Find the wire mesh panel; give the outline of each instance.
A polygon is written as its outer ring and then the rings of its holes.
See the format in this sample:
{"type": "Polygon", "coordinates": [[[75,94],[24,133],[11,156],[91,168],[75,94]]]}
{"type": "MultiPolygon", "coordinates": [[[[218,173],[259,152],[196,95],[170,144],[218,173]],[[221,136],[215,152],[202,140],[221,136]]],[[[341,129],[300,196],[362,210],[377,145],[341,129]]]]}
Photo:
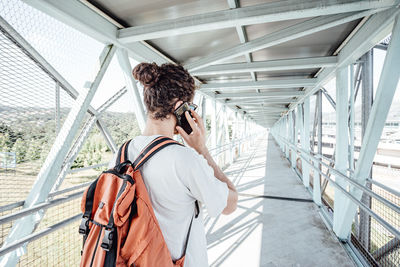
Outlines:
{"type": "MultiPolygon", "coordinates": [[[[66,86],[59,84],[46,66],[38,62],[32,55],[30,48],[16,42],[12,33],[0,27],[0,217],[20,211],[24,200],[31,189],[41,167],[56,137],[74,102],[75,92],[65,91],[66,86]]],[[[92,79],[97,61],[104,45],[78,32],[18,0],[5,0],[0,2],[0,15],[53,67],[80,93],[86,90],[87,82],[92,79]]],[[[64,227],[30,243],[27,248],[27,253],[20,258],[19,266],[74,266],[79,262],[82,240],[77,231],[77,220],[64,227]]],[[[45,231],[69,218],[80,214],[80,188],[54,198],[53,200],[74,195],[71,200],[47,209],[44,217],[37,227],[35,234],[45,231]]],[[[95,126],[89,138],[88,145],[84,145],[85,156],[97,157],[96,151],[105,151],[105,143],[100,135],[95,126]]],[[[4,242],[15,220],[0,225],[0,246],[4,242]]],[[[77,177],[79,173],[61,185],[63,190],[83,181],[89,181],[87,177],[77,177]]],[[[90,175],[90,181],[97,175],[90,175]]],[[[89,165],[90,157],[85,159],[89,165]]]]}
{"type": "Polygon", "coordinates": [[[83,90],[86,82],[92,79],[94,67],[104,46],[103,44],[75,30],[63,23],[26,4],[20,0],[2,0],[0,3],[0,15],[37,51],[79,92],[83,90]]]}
{"type": "Polygon", "coordinates": [[[38,172],[47,155],[54,140],[59,126],[65,119],[74,100],[64,91],[59,89],[54,81],[18,47],[8,39],[4,33],[0,33],[0,93],[1,97],[0,112],[0,151],[1,155],[0,172],[0,201],[2,205],[24,199],[29,191],[38,172]],[[55,111],[58,105],[58,112],[55,111]]]}

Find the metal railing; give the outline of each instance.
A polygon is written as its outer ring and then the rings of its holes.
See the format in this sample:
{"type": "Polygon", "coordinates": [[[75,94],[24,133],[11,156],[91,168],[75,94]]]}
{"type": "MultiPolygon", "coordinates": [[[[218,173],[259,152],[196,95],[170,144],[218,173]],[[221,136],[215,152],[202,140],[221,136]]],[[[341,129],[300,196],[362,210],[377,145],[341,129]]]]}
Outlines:
{"type": "MultiPolygon", "coordinates": [[[[400,218],[400,208],[399,204],[392,201],[379,194],[376,189],[371,189],[366,186],[359,183],[351,178],[354,172],[348,168],[346,174],[337,170],[330,164],[332,160],[320,154],[309,152],[285,139],[284,137],[274,134],[275,140],[292,153],[295,153],[295,159],[301,158],[302,162],[302,168],[306,163],[309,168],[313,170],[314,183],[319,180],[318,175],[329,181],[332,186],[342,192],[345,197],[354,203],[362,210],[374,219],[381,228],[386,230],[392,236],[385,245],[377,249],[372,255],[365,251],[360,252],[368,258],[369,264],[378,264],[376,261],[384,254],[383,250],[388,251],[396,249],[400,244],[400,236],[399,223],[396,223],[396,219],[392,220],[392,218],[400,218]],[[356,188],[369,196],[375,201],[377,201],[384,206],[377,210],[376,208],[370,207],[363,203],[351,194],[351,190],[356,188]],[[331,174],[346,181],[347,186],[342,186],[335,181],[329,174],[331,174]],[[398,215],[389,216],[389,213],[398,215]]],[[[388,192],[399,199],[400,192],[370,178],[366,180],[381,189],[388,192]]],[[[325,208],[321,208],[332,227],[333,221],[332,213],[327,213],[325,208]]],[[[347,242],[354,248],[353,242],[358,242],[356,238],[352,236],[347,242]]],[[[303,174],[299,172],[297,164],[293,166],[301,180],[303,174]]],[[[380,230],[380,234],[384,236],[383,230],[380,230]]],[[[360,244],[355,246],[361,250],[360,244]]],[[[318,197],[323,198],[322,194],[318,197]]],[[[333,207],[333,216],[335,216],[334,211],[333,207]]],[[[288,160],[291,161],[289,156],[288,160]]]]}
{"type": "MultiPolygon", "coordinates": [[[[84,190],[80,189],[87,187],[92,181],[83,183],[51,193],[50,193],[47,201],[31,207],[22,209],[16,212],[5,215],[0,218],[0,225],[8,223],[17,219],[34,213],[38,211],[44,211],[52,207],[56,207],[62,204],[82,197],[84,190]],[[63,197],[62,195],[72,192],[74,192],[63,197]]],[[[0,257],[12,251],[17,249],[23,245],[43,237],[52,233],[55,231],[67,226],[72,223],[77,222],[81,217],[80,213],[73,216],[49,226],[44,229],[35,232],[0,249],[0,257]]],[[[259,136],[259,134],[255,134],[239,139],[235,139],[230,143],[224,144],[211,149],[210,150],[213,157],[216,157],[230,149],[237,148],[244,145],[249,142],[253,142],[255,138],[259,136]]],[[[0,212],[9,212],[24,205],[24,201],[19,201],[14,203],[8,204],[0,207],[0,212]]],[[[106,164],[105,163],[77,169],[74,172],[82,171],[95,168],[106,164]]],[[[240,156],[239,152],[235,157],[235,158],[240,156]]],[[[75,245],[80,247],[80,242],[75,245]]]]}

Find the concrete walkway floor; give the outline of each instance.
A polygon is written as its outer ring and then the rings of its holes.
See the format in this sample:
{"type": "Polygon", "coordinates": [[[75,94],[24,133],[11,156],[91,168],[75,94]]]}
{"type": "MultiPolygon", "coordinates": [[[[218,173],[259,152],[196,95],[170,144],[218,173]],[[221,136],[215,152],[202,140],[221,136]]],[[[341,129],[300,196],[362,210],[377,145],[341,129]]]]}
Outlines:
{"type": "Polygon", "coordinates": [[[228,216],[222,215],[216,218],[205,217],[209,262],[210,266],[244,267],[267,266],[355,266],[345,250],[325,225],[318,212],[318,207],[312,202],[304,202],[252,197],[263,195],[308,199],[311,197],[284,157],[271,135],[257,141],[247,154],[244,154],[225,171],[234,182],[240,192],[247,196],[239,196],[238,210],[228,216]]]}

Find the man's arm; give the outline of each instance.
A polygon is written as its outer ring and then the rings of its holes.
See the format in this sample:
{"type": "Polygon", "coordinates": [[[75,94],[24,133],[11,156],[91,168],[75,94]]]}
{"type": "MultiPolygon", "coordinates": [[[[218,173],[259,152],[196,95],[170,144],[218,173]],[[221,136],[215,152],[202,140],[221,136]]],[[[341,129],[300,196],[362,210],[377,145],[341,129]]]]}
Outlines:
{"type": "Polygon", "coordinates": [[[190,116],[188,112],[185,112],[185,115],[193,131],[189,136],[181,127],[177,126],[177,130],[189,146],[193,148],[206,159],[209,165],[213,168],[214,172],[214,176],[221,181],[227,184],[229,191],[227,205],[222,213],[227,215],[235,211],[237,206],[238,196],[237,190],[233,184],[229,179],[222,171],[213,159],[208,150],[205,144],[205,131],[204,124],[201,117],[194,111],[191,111],[194,119],[190,116]]]}

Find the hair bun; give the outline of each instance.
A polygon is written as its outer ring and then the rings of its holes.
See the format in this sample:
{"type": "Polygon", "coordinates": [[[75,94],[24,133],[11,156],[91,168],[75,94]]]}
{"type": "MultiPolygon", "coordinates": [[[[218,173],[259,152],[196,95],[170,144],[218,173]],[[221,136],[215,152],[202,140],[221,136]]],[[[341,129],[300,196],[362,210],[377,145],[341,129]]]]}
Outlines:
{"type": "Polygon", "coordinates": [[[160,77],[160,68],[157,64],[153,62],[154,63],[141,63],[136,66],[133,70],[132,72],[135,79],[141,82],[141,83],[145,88],[147,87],[151,87],[157,83],[160,77]]]}

